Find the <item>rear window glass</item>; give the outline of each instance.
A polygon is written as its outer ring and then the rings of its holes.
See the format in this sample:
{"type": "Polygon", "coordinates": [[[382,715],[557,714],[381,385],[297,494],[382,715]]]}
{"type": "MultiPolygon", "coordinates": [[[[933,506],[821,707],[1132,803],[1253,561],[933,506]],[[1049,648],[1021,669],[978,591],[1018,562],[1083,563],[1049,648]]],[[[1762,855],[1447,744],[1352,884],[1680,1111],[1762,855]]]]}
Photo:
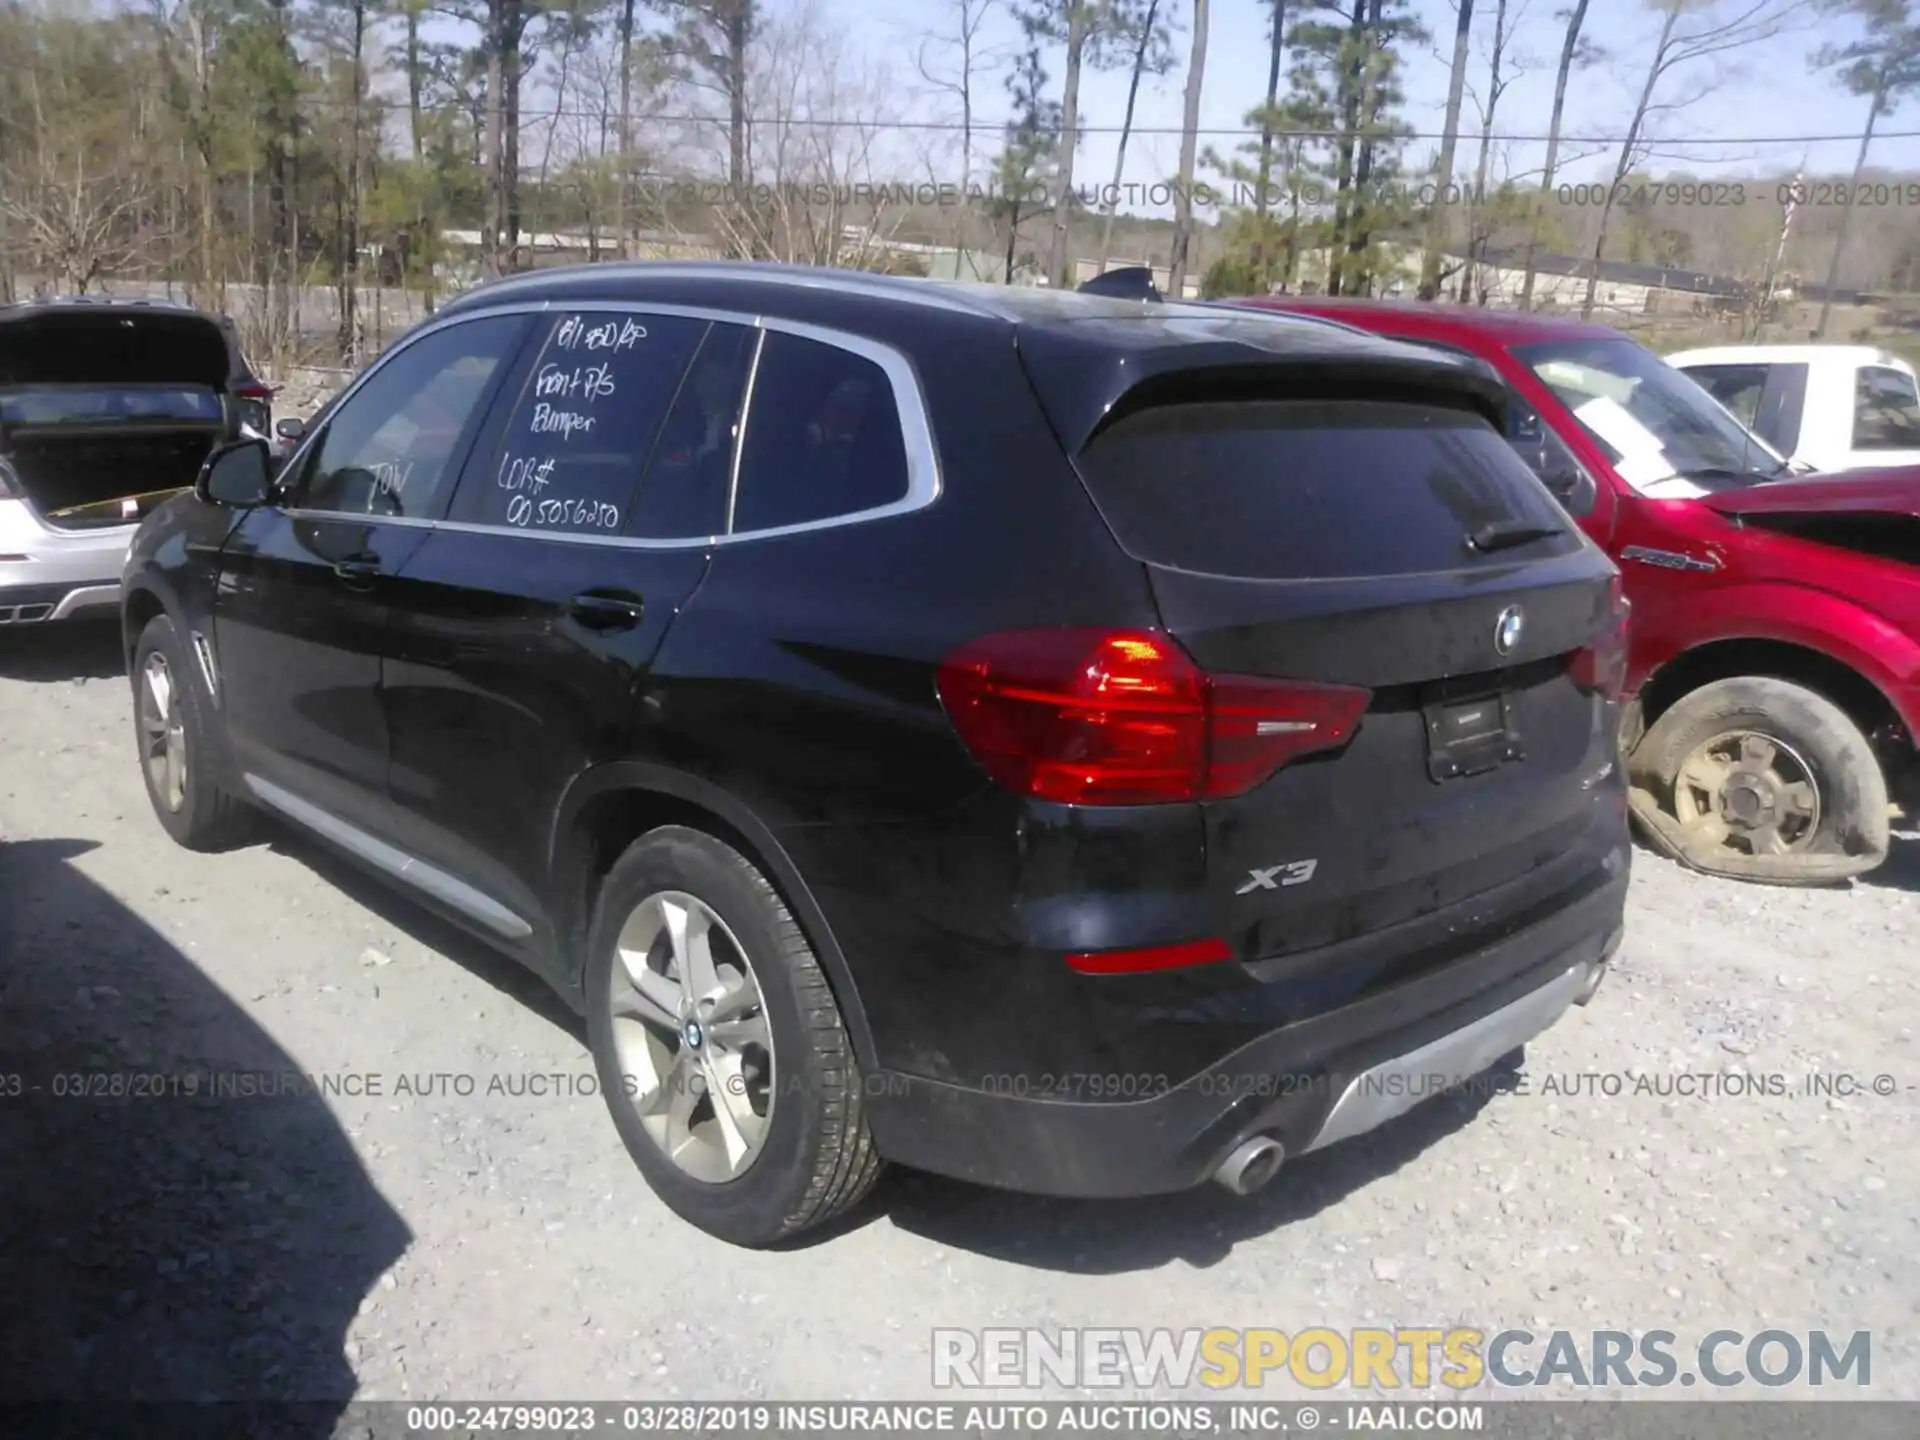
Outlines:
{"type": "Polygon", "coordinates": [[[186,421],[219,422],[224,417],[220,398],[210,390],[192,388],[76,387],[68,389],[24,392],[0,397],[0,423],[11,425],[94,424],[120,422],[186,421]]]}
{"type": "Polygon", "coordinates": [[[1188,571],[1257,579],[1325,579],[1448,571],[1561,553],[1580,544],[1563,510],[1491,425],[1477,415],[1443,406],[1400,402],[1273,401],[1187,404],[1152,408],[1123,419],[1095,440],[1080,461],[1094,498],[1123,546],[1139,559],[1188,571]],[[1485,553],[1470,548],[1466,537],[1488,525],[1538,526],[1552,536],[1485,553]]]}

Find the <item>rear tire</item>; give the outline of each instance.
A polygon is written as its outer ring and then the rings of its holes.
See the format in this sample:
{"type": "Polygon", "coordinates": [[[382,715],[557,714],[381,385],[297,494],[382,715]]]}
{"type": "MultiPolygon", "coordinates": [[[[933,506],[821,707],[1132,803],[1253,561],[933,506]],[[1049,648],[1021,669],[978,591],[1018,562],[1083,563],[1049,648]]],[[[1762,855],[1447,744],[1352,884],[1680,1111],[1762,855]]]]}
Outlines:
{"type": "Polygon", "coordinates": [[[839,1007],[806,938],[767,878],[735,849],[701,831],[672,825],[653,830],[632,844],[607,874],[595,908],[584,980],[589,1039],[598,1076],[617,1130],[652,1189],[679,1216],[716,1237],[743,1246],[768,1246],[824,1224],[858,1204],[877,1180],[883,1165],[865,1124],[861,1078],[839,1007]]]}
{"type": "Polygon", "coordinates": [[[223,742],[205,684],[170,618],[163,614],[151,619],[136,642],[131,670],[136,738],[147,792],[159,823],[177,844],[194,851],[218,851],[245,841],[251,832],[258,813],[226,788],[223,742]]]}
{"type": "MultiPolygon", "coordinates": [[[[1712,682],[1676,701],[1647,731],[1628,762],[1631,776],[1677,824],[1690,862],[1712,871],[1718,859],[1732,875],[1764,865],[1785,877],[1797,860],[1845,856],[1864,862],[1850,873],[1863,873],[1885,859],[1891,841],[1886,779],[1868,739],[1839,706],[1804,686],[1772,677],[1744,676],[1712,682]]],[[[1810,878],[1823,878],[1817,866],[1809,866],[1810,878]]]]}

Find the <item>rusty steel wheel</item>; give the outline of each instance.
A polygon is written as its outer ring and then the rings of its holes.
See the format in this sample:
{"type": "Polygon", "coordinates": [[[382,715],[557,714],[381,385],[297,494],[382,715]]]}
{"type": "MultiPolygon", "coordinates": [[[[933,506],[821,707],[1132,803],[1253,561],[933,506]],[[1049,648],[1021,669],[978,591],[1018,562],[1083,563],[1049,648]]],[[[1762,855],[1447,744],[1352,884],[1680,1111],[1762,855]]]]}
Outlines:
{"type": "Polygon", "coordinates": [[[1822,806],[1817,775],[1804,758],[1787,742],[1755,730],[1725,731],[1695,748],[1682,762],[1674,785],[1674,813],[1692,846],[1726,846],[1750,855],[1781,855],[1808,844],[1818,832],[1822,806]]]}

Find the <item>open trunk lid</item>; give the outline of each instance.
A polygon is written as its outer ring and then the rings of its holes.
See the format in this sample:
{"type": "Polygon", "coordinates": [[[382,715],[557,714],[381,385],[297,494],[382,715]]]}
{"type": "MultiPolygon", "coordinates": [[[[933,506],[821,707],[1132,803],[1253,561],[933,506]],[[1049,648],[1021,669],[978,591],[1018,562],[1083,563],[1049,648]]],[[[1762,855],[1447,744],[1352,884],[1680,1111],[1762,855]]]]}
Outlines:
{"type": "Polygon", "coordinates": [[[158,503],[192,484],[209,451],[231,428],[226,387],[232,363],[226,336],[215,318],[187,310],[133,303],[75,301],[0,310],[0,457],[10,482],[49,523],[64,529],[133,524],[158,503]]]}
{"type": "Polygon", "coordinates": [[[228,381],[231,364],[226,337],[213,317],[182,308],[125,302],[83,300],[0,308],[0,388],[76,385],[189,385],[220,391],[228,381]]]}
{"type": "MultiPolygon", "coordinates": [[[[1075,463],[1119,543],[1144,564],[1164,627],[1210,675],[1363,689],[1364,713],[1350,742],[1288,762],[1250,791],[1204,804],[1210,884],[1240,955],[1276,966],[1303,963],[1346,998],[1445,958],[1449,948],[1519,925],[1570,887],[1597,882],[1596,865],[1617,847],[1624,813],[1595,791],[1613,775],[1615,723],[1594,649],[1622,641],[1617,572],[1507,445],[1493,422],[1500,406],[1479,368],[1434,363],[1429,353],[1313,336],[1307,364],[1211,362],[1184,374],[1170,358],[1134,387],[1116,386],[1075,463]]],[[[1086,372],[1055,376],[1056,393],[1092,389],[1086,372]]],[[[1028,357],[1042,375],[1052,355],[1028,357]]]]}

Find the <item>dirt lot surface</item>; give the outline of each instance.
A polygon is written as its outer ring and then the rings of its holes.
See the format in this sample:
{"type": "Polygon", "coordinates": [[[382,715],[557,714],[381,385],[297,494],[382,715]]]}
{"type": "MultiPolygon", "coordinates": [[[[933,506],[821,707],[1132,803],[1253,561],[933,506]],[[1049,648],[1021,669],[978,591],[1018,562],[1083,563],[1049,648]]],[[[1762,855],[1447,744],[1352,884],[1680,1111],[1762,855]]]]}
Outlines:
{"type": "Polygon", "coordinates": [[[1143,1203],[1077,1204],[1004,1195],[897,1173],[841,1233],[784,1254],[738,1252],[690,1230],[654,1200],[622,1152],[596,1093],[581,1031],[535,982],[292,835],[216,858],[176,850],[152,819],[134,760],[127,687],[109,634],[72,628],[0,637],[0,1086],[0,1188],[0,1395],[478,1399],[926,1397],[932,1326],[1437,1326],[1671,1330],[1692,1342],[1714,1328],[1873,1331],[1873,1394],[1920,1399],[1920,1052],[1920,839],[1908,834],[1886,870],[1846,891],[1785,891],[1703,880],[1639,854],[1627,944],[1607,986],[1531,1048],[1519,1090],[1441,1097],[1377,1134],[1292,1164],[1266,1192],[1241,1202],[1217,1189],[1143,1203]],[[206,1076],[297,1071],[380,1092],[209,1097],[206,1076]],[[1785,1094],[1673,1094],[1679,1075],[1785,1094]],[[1864,1094],[1808,1095],[1812,1073],[1856,1077],[1864,1094]]]}

